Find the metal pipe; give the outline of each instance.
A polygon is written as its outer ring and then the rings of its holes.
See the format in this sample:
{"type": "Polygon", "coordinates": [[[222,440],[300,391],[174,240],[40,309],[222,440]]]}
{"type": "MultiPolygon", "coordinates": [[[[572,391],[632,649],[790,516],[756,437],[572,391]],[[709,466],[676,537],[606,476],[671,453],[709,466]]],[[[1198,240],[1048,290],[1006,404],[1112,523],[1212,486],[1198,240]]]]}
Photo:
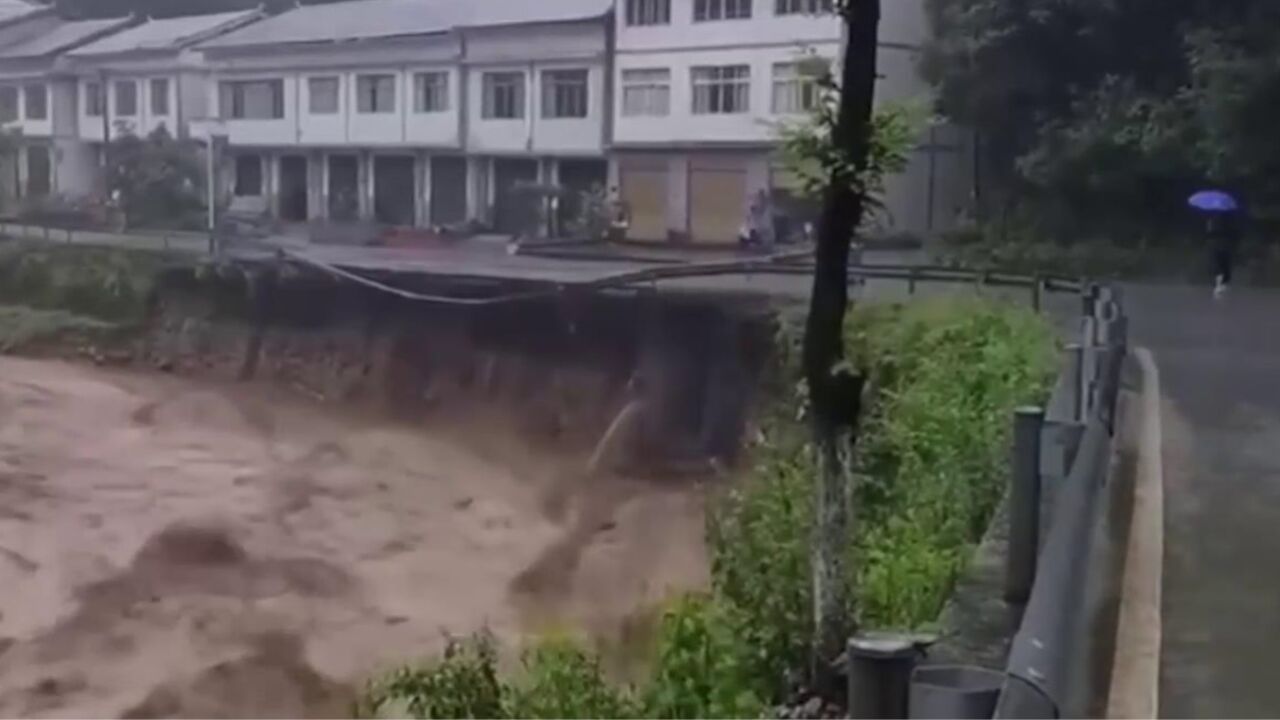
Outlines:
{"type": "Polygon", "coordinates": [[[1041,438],[1045,415],[1042,407],[1024,407],[1015,411],[1009,513],[1009,543],[1006,568],[1005,601],[1023,605],[1029,598],[1035,578],[1039,548],[1040,520],[1040,460],[1041,438]]]}

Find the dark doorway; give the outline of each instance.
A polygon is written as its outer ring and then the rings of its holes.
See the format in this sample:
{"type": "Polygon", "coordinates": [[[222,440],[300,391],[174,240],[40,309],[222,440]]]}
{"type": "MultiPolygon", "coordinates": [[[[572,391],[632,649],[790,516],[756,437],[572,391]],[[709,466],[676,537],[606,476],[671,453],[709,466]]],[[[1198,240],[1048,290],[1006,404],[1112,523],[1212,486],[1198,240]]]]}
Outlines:
{"type": "Polygon", "coordinates": [[[349,155],[333,155],[328,158],[329,172],[328,185],[329,201],[329,219],[335,221],[353,221],[359,218],[359,180],[358,157],[349,155]]]}
{"type": "Polygon", "coordinates": [[[527,186],[535,184],[538,178],[538,164],[536,160],[516,159],[497,159],[494,163],[494,176],[495,202],[494,225],[497,232],[514,235],[537,233],[537,216],[538,194],[529,190],[527,186]]]}
{"type": "Polygon", "coordinates": [[[50,195],[52,191],[52,168],[49,148],[41,145],[32,145],[27,148],[28,169],[27,188],[29,197],[44,197],[50,195]]]}
{"type": "Polygon", "coordinates": [[[412,156],[376,156],[374,160],[374,209],[375,219],[380,223],[399,226],[412,226],[416,224],[416,201],[415,162],[412,156]]]}
{"type": "Polygon", "coordinates": [[[281,219],[292,222],[302,222],[308,220],[308,162],[304,156],[286,155],[280,159],[280,175],[279,212],[281,219]]]}
{"type": "Polygon", "coordinates": [[[467,163],[465,158],[444,156],[431,158],[431,225],[446,226],[462,223],[467,219],[467,163]]]}
{"type": "Polygon", "coordinates": [[[559,234],[566,236],[581,236],[587,233],[592,224],[584,211],[595,202],[602,206],[606,198],[607,166],[606,162],[601,160],[568,160],[560,162],[558,175],[561,192],[558,216],[559,234]]]}

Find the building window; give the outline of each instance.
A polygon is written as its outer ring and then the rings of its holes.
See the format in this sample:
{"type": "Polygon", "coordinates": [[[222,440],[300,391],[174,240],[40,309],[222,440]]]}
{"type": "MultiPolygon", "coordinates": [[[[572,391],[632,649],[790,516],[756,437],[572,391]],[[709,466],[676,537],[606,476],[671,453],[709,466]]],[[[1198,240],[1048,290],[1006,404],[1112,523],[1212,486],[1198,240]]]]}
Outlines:
{"type": "Polygon", "coordinates": [[[118,81],[114,83],[115,103],[115,115],[123,117],[129,117],[136,116],[138,108],[137,85],[134,81],[118,81]]]}
{"type": "Polygon", "coordinates": [[[550,70],[542,72],[542,113],[544,118],[585,118],[588,114],[588,71],[584,69],[575,70],[550,70]]]}
{"type": "Polygon", "coordinates": [[[623,91],[622,104],[622,115],[627,116],[667,116],[670,111],[670,70],[664,68],[623,70],[621,78],[623,91]]]}
{"type": "Polygon", "coordinates": [[[235,162],[235,183],[234,192],[237,197],[259,197],[263,195],[263,181],[264,177],[262,157],[255,154],[236,155],[235,162]]]}
{"type": "Polygon", "coordinates": [[[750,88],[750,67],[746,65],[732,65],[728,66],[702,66],[692,68],[693,102],[693,114],[730,114],[745,113],[749,111],[750,88]]]}
{"type": "Polygon", "coordinates": [[[155,116],[169,116],[170,108],[169,82],[167,78],[155,78],[150,80],[150,106],[151,114],[155,116]]]}
{"type": "Polygon", "coordinates": [[[736,19],[749,19],[752,15],[752,0],[695,0],[694,7],[694,22],[736,19]]]}
{"type": "Polygon", "coordinates": [[[0,86],[0,122],[11,122],[18,119],[19,107],[19,93],[18,88],[11,86],[0,86]]]}
{"type": "Polygon", "coordinates": [[[48,99],[46,86],[42,84],[29,84],[24,86],[23,91],[25,103],[25,118],[29,120],[44,120],[48,118],[48,99]]]}
{"type": "Polygon", "coordinates": [[[519,119],[525,117],[525,80],[523,72],[488,72],[483,75],[482,119],[519,119]]]}
{"type": "Polygon", "coordinates": [[[777,15],[812,14],[831,14],[834,10],[833,0],[776,0],[775,10],[777,15]]]}
{"type": "Polygon", "coordinates": [[[310,77],[308,81],[308,105],[309,113],[319,115],[337,114],[339,110],[339,103],[340,81],[338,77],[310,77]]]}
{"type": "Polygon", "coordinates": [[[424,72],[416,74],[414,78],[415,96],[415,112],[420,113],[446,112],[449,107],[449,74],[445,72],[424,72]]]}
{"type": "Polygon", "coordinates": [[[395,86],[395,76],[387,74],[361,75],[357,77],[357,111],[362,114],[382,114],[395,112],[396,97],[395,86]]]}
{"type": "Polygon", "coordinates": [[[233,119],[282,119],[284,115],[284,95],[283,80],[223,81],[220,86],[220,110],[223,117],[233,119]]]}
{"type": "Polygon", "coordinates": [[[807,112],[817,107],[821,91],[818,81],[821,70],[818,62],[798,62],[794,63],[778,63],[773,66],[772,112],[776,114],[791,114],[807,112]]]}
{"type": "Polygon", "coordinates": [[[90,117],[101,117],[104,113],[104,97],[101,84],[97,82],[90,82],[85,84],[84,89],[84,104],[86,111],[86,115],[90,117]]]}
{"type": "Polygon", "coordinates": [[[665,25],[670,23],[671,7],[671,0],[626,0],[626,23],[632,26],[665,25]]]}

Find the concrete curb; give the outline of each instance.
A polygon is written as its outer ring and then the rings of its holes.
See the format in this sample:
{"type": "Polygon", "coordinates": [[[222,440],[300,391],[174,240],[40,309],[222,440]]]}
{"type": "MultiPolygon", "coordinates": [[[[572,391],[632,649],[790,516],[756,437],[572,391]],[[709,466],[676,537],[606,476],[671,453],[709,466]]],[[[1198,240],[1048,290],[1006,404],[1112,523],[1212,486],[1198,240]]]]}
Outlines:
{"type": "Polygon", "coordinates": [[[1157,718],[1159,709],[1162,592],[1164,548],[1164,501],[1162,452],[1161,396],[1158,368],[1152,353],[1147,348],[1138,348],[1133,352],[1142,376],[1142,397],[1137,409],[1137,459],[1134,483],[1133,514],[1125,556],[1114,659],[1107,709],[1108,718],[1157,718]]]}

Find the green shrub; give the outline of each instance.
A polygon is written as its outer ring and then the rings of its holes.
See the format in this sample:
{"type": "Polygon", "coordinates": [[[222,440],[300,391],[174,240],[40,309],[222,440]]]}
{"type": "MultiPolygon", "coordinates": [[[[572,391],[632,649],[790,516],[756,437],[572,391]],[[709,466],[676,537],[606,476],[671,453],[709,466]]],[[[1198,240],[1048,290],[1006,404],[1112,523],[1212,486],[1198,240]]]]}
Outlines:
{"type": "MultiPolygon", "coordinates": [[[[875,394],[860,430],[855,542],[850,544],[848,566],[856,576],[853,612],[866,627],[918,629],[935,621],[970,551],[988,524],[1004,488],[1011,414],[1016,407],[1043,397],[1054,363],[1052,335],[1046,323],[1032,312],[980,300],[947,299],[900,306],[859,306],[850,316],[846,333],[848,359],[872,377],[875,394]]],[[[739,619],[737,634],[755,654],[748,665],[761,691],[776,700],[787,688],[788,675],[804,668],[812,630],[809,548],[815,473],[805,429],[793,415],[781,414],[767,424],[764,443],[757,450],[756,471],[716,507],[709,525],[714,587],[718,596],[739,619]]]]}
{"type": "Polygon", "coordinates": [[[787,690],[788,673],[805,665],[813,629],[809,532],[812,523],[814,469],[808,447],[793,420],[778,420],[765,429],[765,442],[757,451],[757,471],[738,485],[710,514],[708,535],[711,554],[713,587],[717,597],[738,611],[741,620],[738,635],[742,643],[752,649],[749,668],[757,688],[774,698],[787,690]]]}
{"type": "Polygon", "coordinates": [[[550,637],[541,640],[525,651],[522,661],[524,673],[522,678],[508,690],[507,712],[511,718],[617,718],[640,717],[639,712],[628,694],[611,686],[602,672],[599,658],[568,638],[550,637]]]}
{"type": "Polygon", "coordinates": [[[741,718],[761,716],[765,709],[753,677],[747,655],[756,650],[739,633],[743,626],[740,618],[733,618],[730,608],[707,597],[688,596],[674,603],[665,613],[660,627],[653,673],[644,693],[644,713],[646,717],[667,718],[741,718]]]}
{"type": "MultiPolygon", "coordinates": [[[[856,536],[849,546],[849,567],[856,585],[853,612],[864,627],[917,629],[935,621],[974,544],[986,528],[1004,489],[1012,412],[1017,406],[1043,398],[1054,363],[1052,334],[1045,322],[1033,313],[986,301],[949,298],[904,306],[866,306],[852,312],[846,334],[848,359],[872,377],[875,394],[861,430],[856,536]]],[[[805,406],[802,397],[786,397],[765,425],[764,440],[755,450],[755,471],[715,506],[708,519],[713,594],[681,598],[666,609],[659,625],[650,675],[633,699],[607,684],[597,657],[566,641],[547,640],[524,654],[524,675],[511,685],[502,685],[494,669],[492,644],[452,647],[443,662],[426,670],[399,672],[374,697],[394,697],[415,717],[502,715],[521,717],[759,717],[804,677],[813,624],[809,565],[815,473],[806,430],[795,408],[805,406]]],[[[794,388],[794,346],[784,345],[779,383],[794,388]]]]}
{"type": "Polygon", "coordinates": [[[406,667],[395,671],[385,678],[374,682],[366,691],[360,714],[368,716],[392,715],[419,718],[504,718],[504,689],[498,675],[496,650],[493,638],[485,632],[464,640],[450,639],[443,656],[439,661],[420,667],[406,667]]]}
{"type": "Polygon", "coordinates": [[[1042,400],[1055,364],[1054,342],[1048,324],[1031,312],[977,300],[951,300],[903,306],[864,306],[853,313],[848,334],[848,355],[874,376],[878,394],[863,425],[860,452],[862,474],[870,479],[859,488],[858,562],[859,616],[864,624],[885,628],[915,629],[934,621],[968,557],[968,549],[982,535],[1005,489],[1012,413],[1017,406],[1042,400]]]}
{"type": "Polygon", "coordinates": [[[65,310],[105,320],[136,321],[143,316],[154,278],[169,261],[164,255],[150,252],[76,246],[53,246],[44,243],[0,242],[0,301],[40,308],[65,310]]]}

